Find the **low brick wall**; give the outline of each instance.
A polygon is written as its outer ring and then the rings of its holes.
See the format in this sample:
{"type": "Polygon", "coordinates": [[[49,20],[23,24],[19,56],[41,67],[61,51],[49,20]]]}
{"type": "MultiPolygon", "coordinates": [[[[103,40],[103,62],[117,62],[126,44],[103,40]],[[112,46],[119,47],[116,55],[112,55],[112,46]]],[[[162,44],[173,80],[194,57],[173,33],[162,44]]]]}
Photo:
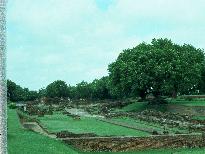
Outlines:
{"type": "Polygon", "coordinates": [[[77,148],[83,151],[110,151],[115,152],[119,151],[140,150],[148,149],[163,148],[167,148],[192,147],[204,147],[205,145],[205,141],[204,137],[200,134],[196,134],[198,135],[173,135],[175,136],[167,135],[154,136],[146,137],[105,137],[77,138],[63,139],[65,143],[72,145],[77,148]]]}

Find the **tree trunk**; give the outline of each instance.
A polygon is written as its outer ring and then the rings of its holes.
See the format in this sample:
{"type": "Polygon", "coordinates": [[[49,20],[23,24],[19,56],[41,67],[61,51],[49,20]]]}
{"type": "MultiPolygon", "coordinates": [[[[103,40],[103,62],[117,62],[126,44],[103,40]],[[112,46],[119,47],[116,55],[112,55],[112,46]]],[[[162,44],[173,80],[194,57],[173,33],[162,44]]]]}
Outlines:
{"type": "Polygon", "coordinates": [[[172,94],[172,98],[176,98],[177,96],[177,92],[174,90],[172,94]]]}
{"type": "Polygon", "coordinates": [[[143,101],[144,100],[146,99],[146,92],[144,90],[140,90],[139,93],[139,95],[143,101]]]}

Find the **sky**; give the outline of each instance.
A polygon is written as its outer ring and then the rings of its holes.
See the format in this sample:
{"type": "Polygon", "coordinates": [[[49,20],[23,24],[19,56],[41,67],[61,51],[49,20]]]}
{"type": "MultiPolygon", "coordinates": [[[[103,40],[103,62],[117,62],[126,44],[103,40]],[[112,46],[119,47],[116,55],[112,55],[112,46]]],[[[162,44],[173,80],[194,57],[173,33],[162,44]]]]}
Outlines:
{"type": "Polygon", "coordinates": [[[185,43],[194,45],[195,47],[205,49],[205,0],[9,0],[7,7],[7,78],[10,79],[23,87],[26,87],[32,90],[37,90],[56,80],[62,80],[71,85],[75,85],[83,80],[89,82],[97,78],[108,75],[107,67],[111,63],[115,61],[120,52],[124,49],[131,48],[144,41],[149,42],[154,38],[166,38],[170,39],[175,43],[181,44],[185,43]]]}

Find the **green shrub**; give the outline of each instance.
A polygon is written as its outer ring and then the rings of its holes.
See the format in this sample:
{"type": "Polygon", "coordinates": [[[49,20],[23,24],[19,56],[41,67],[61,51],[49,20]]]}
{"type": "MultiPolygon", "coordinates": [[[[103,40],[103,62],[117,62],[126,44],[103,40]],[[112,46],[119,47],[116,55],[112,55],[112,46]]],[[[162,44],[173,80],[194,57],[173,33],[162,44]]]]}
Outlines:
{"type": "Polygon", "coordinates": [[[191,97],[186,97],[185,100],[188,101],[192,101],[194,99],[191,97]]]}
{"type": "Polygon", "coordinates": [[[17,108],[16,103],[12,102],[8,104],[9,109],[16,109],[17,108]]]}

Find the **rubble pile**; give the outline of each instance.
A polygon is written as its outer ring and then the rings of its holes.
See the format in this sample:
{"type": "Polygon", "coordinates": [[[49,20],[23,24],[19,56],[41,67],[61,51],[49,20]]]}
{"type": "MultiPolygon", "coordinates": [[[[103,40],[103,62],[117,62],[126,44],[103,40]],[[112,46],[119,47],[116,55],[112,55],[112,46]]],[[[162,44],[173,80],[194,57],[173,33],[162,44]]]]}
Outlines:
{"type": "Polygon", "coordinates": [[[204,147],[205,145],[205,141],[203,136],[201,135],[161,135],[163,136],[158,135],[157,136],[145,137],[110,137],[104,138],[106,137],[96,138],[91,138],[71,139],[65,139],[64,142],[68,144],[70,144],[81,150],[86,151],[90,151],[88,152],[95,151],[100,152],[104,151],[115,152],[121,152],[133,150],[141,150],[157,148],[186,148],[184,147],[192,148],[199,147],[197,148],[204,147]]]}
{"type": "Polygon", "coordinates": [[[48,115],[52,115],[53,114],[53,110],[52,106],[44,106],[42,107],[41,105],[37,105],[27,104],[26,109],[26,113],[29,115],[34,115],[43,116],[47,114],[48,115]]]}
{"type": "Polygon", "coordinates": [[[168,125],[172,127],[177,127],[185,129],[189,129],[191,131],[205,131],[205,126],[204,122],[201,121],[201,124],[199,120],[192,120],[192,116],[185,115],[176,113],[164,112],[162,112],[154,110],[145,110],[137,114],[135,118],[145,121],[149,122],[158,123],[161,125],[168,125]]]}

